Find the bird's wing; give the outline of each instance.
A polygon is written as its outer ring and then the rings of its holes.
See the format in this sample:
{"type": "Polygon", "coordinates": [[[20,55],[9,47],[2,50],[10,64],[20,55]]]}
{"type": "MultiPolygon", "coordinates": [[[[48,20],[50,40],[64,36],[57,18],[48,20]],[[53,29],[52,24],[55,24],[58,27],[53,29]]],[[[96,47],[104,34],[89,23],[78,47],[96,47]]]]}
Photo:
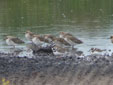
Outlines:
{"type": "Polygon", "coordinates": [[[65,45],[69,45],[70,47],[70,44],[62,38],[59,38],[60,41],[65,45]]]}
{"type": "Polygon", "coordinates": [[[83,43],[82,41],[75,37],[73,37],[69,36],[69,39],[76,43],[80,44],[83,43]]]}
{"type": "Polygon", "coordinates": [[[39,37],[41,41],[48,43],[49,43],[49,40],[45,39],[44,36],[40,36],[42,37],[39,37]]]}
{"type": "Polygon", "coordinates": [[[25,42],[18,38],[12,38],[12,41],[18,44],[21,44],[25,42]]]}

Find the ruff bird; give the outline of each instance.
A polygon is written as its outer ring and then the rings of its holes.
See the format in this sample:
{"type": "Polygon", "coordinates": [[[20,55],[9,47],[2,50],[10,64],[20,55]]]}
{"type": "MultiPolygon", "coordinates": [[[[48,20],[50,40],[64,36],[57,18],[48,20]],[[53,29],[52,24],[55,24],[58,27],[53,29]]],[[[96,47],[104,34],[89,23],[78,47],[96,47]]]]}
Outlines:
{"type": "Polygon", "coordinates": [[[23,41],[17,37],[11,36],[7,36],[5,37],[6,43],[7,45],[14,46],[14,47],[19,44],[23,44],[25,42],[23,41]]]}
{"type": "Polygon", "coordinates": [[[49,34],[45,34],[44,37],[46,39],[50,41],[48,42],[52,42],[56,37],[53,35],[49,34]]]}
{"type": "Polygon", "coordinates": [[[67,41],[62,38],[56,38],[52,41],[57,45],[62,46],[62,47],[71,46],[67,41]]]}
{"type": "Polygon", "coordinates": [[[60,37],[67,41],[68,43],[72,45],[84,43],[82,41],[72,35],[72,34],[64,32],[60,32],[60,37]]]}
{"type": "Polygon", "coordinates": [[[68,49],[62,47],[57,45],[54,45],[52,48],[53,54],[56,56],[63,56],[67,54],[68,53],[68,49]]]}
{"type": "Polygon", "coordinates": [[[92,48],[89,50],[91,53],[98,52],[98,53],[106,51],[106,49],[102,49],[96,48],[92,48]]]}
{"type": "Polygon", "coordinates": [[[49,41],[42,36],[40,35],[34,35],[32,39],[32,42],[36,45],[41,45],[39,46],[45,45],[46,47],[49,43],[49,41]]]}

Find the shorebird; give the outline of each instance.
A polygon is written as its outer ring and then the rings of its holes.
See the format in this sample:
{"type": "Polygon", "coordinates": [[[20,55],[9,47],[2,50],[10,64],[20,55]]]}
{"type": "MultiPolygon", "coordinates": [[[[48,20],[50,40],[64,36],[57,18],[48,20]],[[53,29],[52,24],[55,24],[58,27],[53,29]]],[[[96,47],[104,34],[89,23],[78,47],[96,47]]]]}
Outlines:
{"type": "Polygon", "coordinates": [[[40,35],[34,35],[32,39],[32,42],[36,45],[41,45],[39,46],[46,45],[50,42],[42,36],[40,35]]]}
{"type": "Polygon", "coordinates": [[[6,43],[7,45],[14,46],[14,47],[19,44],[23,44],[25,42],[23,41],[17,37],[11,36],[7,36],[5,37],[6,43]]]}
{"type": "Polygon", "coordinates": [[[44,35],[45,39],[49,40],[50,43],[53,43],[60,46],[71,46],[69,43],[62,38],[55,37],[55,36],[50,34],[46,34],[44,35]]]}
{"type": "Polygon", "coordinates": [[[61,46],[55,45],[52,47],[53,54],[56,56],[62,56],[68,53],[68,49],[60,47],[61,46]]]}
{"type": "Polygon", "coordinates": [[[50,34],[46,34],[44,35],[45,39],[49,40],[50,43],[54,42],[53,43],[58,45],[61,46],[71,46],[69,43],[62,38],[55,37],[55,36],[50,34]]]}
{"type": "Polygon", "coordinates": [[[26,44],[27,50],[27,51],[31,51],[36,52],[40,49],[40,46],[38,46],[33,43],[28,43],[26,44]]]}
{"type": "Polygon", "coordinates": [[[44,34],[46,35],[43,35],[45,39],[49,40],[49,42],[52,42],[56,37],[54,35],[48,34],[44,34]]]}
{"type": "Polygon", "coordinates": [[[96,48],[91,48],[89,51],[92,53],[98,52],[98,53],[106,51],[106,49],[102,49],[96,48]]]}
{"type": "Polygon", "coordinates": [[[112,44],[113,42],[113,36],[110,37],[112,44]]]}
{"type": "Polygon", "coordinates": [[[64,47],[69,46],[71,46],[67,41],[62,38],[54,38],[53,42],[57,45],[64,47]]]}
{"type": "Polygon", "coordinates": [[[32,39],[34,35],[34,33],[32,33],[32,32],[28,30],[28,31],[25,32],[25,36],[27,40],[32,41],[32,39]]]}
{"type": "Polygon", "coordinates": [[[68,43],[72,45],[84,43],[82,41],[75,37],[71,34],[66,32],[60,32],[60,37],[67,41],[68,43]]]}

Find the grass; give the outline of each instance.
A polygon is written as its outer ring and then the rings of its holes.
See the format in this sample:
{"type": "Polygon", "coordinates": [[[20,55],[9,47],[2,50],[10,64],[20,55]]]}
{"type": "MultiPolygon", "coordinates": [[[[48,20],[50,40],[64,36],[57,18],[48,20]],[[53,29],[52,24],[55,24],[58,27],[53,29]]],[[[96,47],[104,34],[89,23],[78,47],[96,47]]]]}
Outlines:
{"type": "Polygon", "coordinates": [[[10,81],[5,79],[6,78],[2,78],[2,85],[10,85],[10,81]]]}

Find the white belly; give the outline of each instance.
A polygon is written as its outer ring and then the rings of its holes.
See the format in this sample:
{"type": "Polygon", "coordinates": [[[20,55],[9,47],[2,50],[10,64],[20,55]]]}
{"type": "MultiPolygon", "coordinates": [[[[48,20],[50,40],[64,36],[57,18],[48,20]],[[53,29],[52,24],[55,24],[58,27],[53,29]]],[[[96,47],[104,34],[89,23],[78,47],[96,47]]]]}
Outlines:
{"type": "Polygon", "coordinates": [[[32,40],[32,36],[28,34],[25,34],[26,39],[30,41],[32,40]]]}
{"type": "Polygon", "coordinates": [[[65,40],[71,45],[75,45],[77,44],[72,41],[72,40],[65,38],[63,39],[65,40]]]}
{"type": "Polygon", "coordinates": [[[48,42],[52,42],[52,39],[50,38],[46,39],[50,41],[48,42]]]}
{"type": "Polygon", "coordinates": [[[63,53],[56,51],[52,53],[57,56],[59,55],[63,55],[65,53],[63,53]]]}
{"type": "Polygon", "coordinates": [[[59,35],[60,38],[64,38],[63,35],[59,35]]]}
{"type": "Polygon", "coordinates": [[[12,41],[13,40],[7,39],[6,38],[6,43],[9,45],[13,46],[18,45],[12,41]]]}
{"type": "Polygon", "coordinates": [[[38,45],[42,45],[44,43],[42,42],[38,39],[37,38],[33,38],[32,41],[34,44],[38,45]]]}

